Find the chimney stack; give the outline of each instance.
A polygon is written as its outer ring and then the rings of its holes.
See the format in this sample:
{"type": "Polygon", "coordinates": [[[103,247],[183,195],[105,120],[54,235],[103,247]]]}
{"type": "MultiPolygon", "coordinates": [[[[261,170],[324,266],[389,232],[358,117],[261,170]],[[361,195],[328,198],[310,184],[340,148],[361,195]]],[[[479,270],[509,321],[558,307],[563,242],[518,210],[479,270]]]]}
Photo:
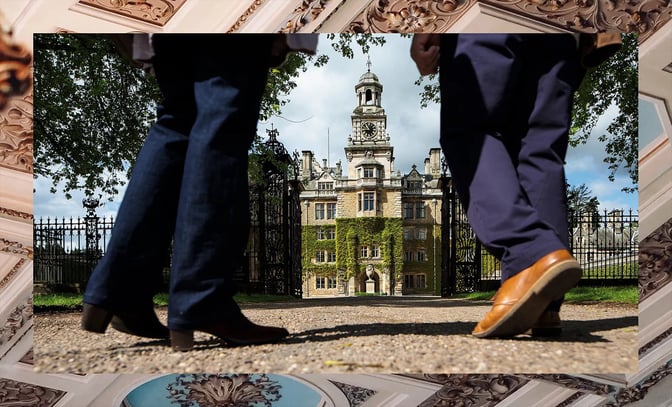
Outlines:
{"type": "Polygon", "coordinates": [[[305,149],[302,153],[302,160],[301,177],[309,179],[311,178],[313,167],[312,169],[313,157],[313,152],[305,149]]]}

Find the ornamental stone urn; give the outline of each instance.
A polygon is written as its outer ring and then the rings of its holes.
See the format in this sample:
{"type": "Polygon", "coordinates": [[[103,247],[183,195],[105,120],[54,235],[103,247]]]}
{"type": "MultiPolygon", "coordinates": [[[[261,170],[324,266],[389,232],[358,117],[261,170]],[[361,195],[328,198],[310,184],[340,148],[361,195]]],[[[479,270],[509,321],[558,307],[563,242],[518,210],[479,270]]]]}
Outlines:
{"type": "Polygon", "coordinates": [[[374,268],[373,265],[369,264],[366,268],[365,270],[367,277],[367,281],[373,281],[372,277],[374,272],[374,268]]]}

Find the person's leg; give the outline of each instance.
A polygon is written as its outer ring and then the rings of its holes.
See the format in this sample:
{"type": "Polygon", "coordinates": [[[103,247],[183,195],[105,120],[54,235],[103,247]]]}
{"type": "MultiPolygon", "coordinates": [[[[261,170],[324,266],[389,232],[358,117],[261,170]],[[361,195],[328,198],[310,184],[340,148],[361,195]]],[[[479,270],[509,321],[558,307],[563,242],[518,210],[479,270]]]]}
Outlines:
{"type": "Polygon", "coordinates": [[[503,281],[529,266],[546,254],[565,247],[552,227],[541,219],[521,187],[509,142],[503,133],[517,104],[521,103],[517,89],[521,80],[522,57],[526,51],[523,35],[460,35],[455,38],[444,38],[441,54],[441,144],[450,168],[452,180],[472,226],[478,237],[487,249],[501,259],[503,264],[502,277],[503,281]]]}
{"type": "Polygon", "coordinates": [[[191,132],[184,168],[175,232],[174,252],[171,277],[168,326],[172,331],[187,331],[197,329],[212,332],[209,328],[241,317],[240,310],[232,299],[235,289],[232,279],[232,272],[241,265],[249,231],[248,150],[256,133],[260,104],[266,83],[271,36],[239,36],[201,35],[189,37],[191,52],[186,56],[191,58],[195,75],[194,89],[198,115],[191,132]]]}
{"type": "Polygon", "coordinates": [[[157,122],[153,124],[135,163],[131,178],[118,212],[113,232],[105,254],[89,279],[84,297],[84,303],[104,308],[106,312],[99,312],[88,318],[86,314],[83,323],[84,328],[98,332],[104,331],[111,314],[122,315],[122,322],[113,320],[115,328],[142,336],[167,336],[167,328],[159,329],[152,310],[152,298],[162,283],[162,270],[165,265],[174,228],[174,223],[189,133],[195,117],[195,106],[191,81],[182,59],[166,46],[159,46],[154,63],[157,79],[164,97],[162,104],[157,109],[157,122]],[[143,321],[152,326],[148,333],[142,326],[143,321]],[[133,315],[141,315],[137,322],[133,315]]]}
{"type": "Polygon", "coordinates": [[[475,328],[474,335],[481,337],[514,335],[523,332],[532,326],[552,300],[560,296],[580,278],[580,267],[568,252],[557,231],[543,219],[531,204],[518,176],[517,163],[521,134],[512,136],[509,132],[516,106],[526,103],[529,97],[523,91],[527,64],[532,62],[528,37],[521,35],[459,35],[455,41],[443,41],[452,52],[442,53],[441,69],[442,119],[441,143],[450,167],[454,185],[466,210],[471,225],[486,248],[502,259],[502,286],[498,292],[492,309],[475,328]]]}
{"type": "MultiPolygon", "coordinates": [[[[572,35],[542,35],[529,38],[530,55],[536,60],[525,72],[523,85],[520,90],[531,96],[526,98],[528,105],[519,105],[520,125],[513,129],[515,133],[523,135],[517,157],[517,170],[520,181],[530,203],[544,221],[553,227],[565,247],[569,248],[568,218],[564,166],[565,155],[567,150],[573,95],[583,75],[580,65],[576,42],[572,35]]],[[[562,299],[551,302],[547,311],[558,312],[562,303],[562,299]]]]}

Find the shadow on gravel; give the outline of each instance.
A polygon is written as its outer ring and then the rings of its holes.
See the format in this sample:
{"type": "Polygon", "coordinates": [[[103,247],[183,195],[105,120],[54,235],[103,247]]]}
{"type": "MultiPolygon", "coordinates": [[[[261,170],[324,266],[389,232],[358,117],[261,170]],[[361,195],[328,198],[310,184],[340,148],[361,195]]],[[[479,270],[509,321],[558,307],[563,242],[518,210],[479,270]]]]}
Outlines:
{"type": "MultiPolygon", "coordinates": [[[[382,323],[360,324],[345,324],[332,327],[314,329],[293,333],[286,339],[277,344],[297,344],[309,342],[326,342],[349,338],[371,336],[389,336],[391,340],[400,335],[441,336],[466,336],[472,338],[471,333],[476,323],[472,321],[460,321],[440,323],[382,323]]],[[[628,316],[624,317],[592,320],[563,320],[563,335],[559,337],[533,337],[525,334],[509,338],[497,338],[488,340],[503,340],[548,342],[587,343],[612,342],[596,333],[629,328],[636,330],[638,326],[638,316],[628,316]]],[[[144,350],[148,348],[169,346],[169,341],[163,340],[142,339],[130,336],[128,345],[113,346],[106,349],[111,350],[144,350]]],[[[209,340],[195,341],[195,350],[204,350],[230,346],[213,336],[209,340]]],[[[462,306],[465,302],[452,300],[452,305],[462,306]]],[[[417,302],[413,302],[414,306],[419,306],[417,302]]],[[[448,305],[443,302],[442,307],[448,305]]]]}
{"type": "MultiPolygon", "coordinates": [[[[106,350],[113,351],[124,350],[128,350],[143,353],[147,352],[147,350],[156,347],[166,348],[169,349],[171,343],[167,340],[146,340],[138,339],[140,340],[127,345],[111,346],[106,348],[106,350]]],[[[229,346],[221,340],[213,336],[212,339],[204,340],[199,341],[199,340],[194,341],[194,350],[205,350],[226,347],[232,347],[234,346],[229,346]]]]}
{"type": "MultiPolygon", "coordinates": [[[[422,335],[431,336],[470,335],[475,325],[473,322],[450,322],[448,323],[400,323],[387,324],[383,323],[369,324],[349,324],[328,328],[315,329],[293,334],[284,343],[297,343],[309,341],[314,342],[324,342],[353,337],[387,335],[393,337],[397,335],[422,335]]],[[[590,321],[567,321],[564,330],[564,335],[560,337],[549,337],[543,338],[520,335],[506,339],[510,340],[533,341],[573,342],[610,342],[602,336],[593,333],[631,327],[636,327],[638,322],[637,317],[625,317],[590,321]]]]}
{"type": "MultiPolygon", "coordinates": [[[[432,323],[386,323],[364,324],[346,324],[333,327],[315,329],[294,333],[277,344],[297,344],[309,342],[326,342],[349,338],[371,336],[389,336],[391,340],[400,335],[441,336],[461,335],[471,337],[471,332],[475,326],[474,322],[463,322],[432,323]]],[[[586,343],[611,342],[602,336],[594,333],[629,328],[637,329],[638,318],[634,316],[617,318],[583,321],[563,321],[563,336],[557,337],[534,337],[524,334],[509,338],[496,338],[484,340],[503,340],[547,342],[586,343]]],[[[134,349],[158,346],[169,346],[169,342],[165,340],[140,340],[128,345],[112,347],[108,350],[134,349]]],[[[195,342],[195,350],[204,350],[222,347],[232,347],[212,336],[209,340],[195,342]]]]}

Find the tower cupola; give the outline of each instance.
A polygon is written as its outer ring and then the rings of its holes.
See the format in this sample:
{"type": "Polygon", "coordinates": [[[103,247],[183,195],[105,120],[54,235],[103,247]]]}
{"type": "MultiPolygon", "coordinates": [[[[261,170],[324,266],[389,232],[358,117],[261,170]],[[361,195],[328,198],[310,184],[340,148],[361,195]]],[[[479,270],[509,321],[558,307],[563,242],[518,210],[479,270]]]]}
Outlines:
{"type": "Polygon", "coordinates": [[[355,87],[358,102],[356,110],[364,108],[368,106],[372,107],[381,108],[383,87],[375,73],[371,72],[371,62],[369,57],[367,64],[367,72],[361,75],[358,83],[355,87]]]}

